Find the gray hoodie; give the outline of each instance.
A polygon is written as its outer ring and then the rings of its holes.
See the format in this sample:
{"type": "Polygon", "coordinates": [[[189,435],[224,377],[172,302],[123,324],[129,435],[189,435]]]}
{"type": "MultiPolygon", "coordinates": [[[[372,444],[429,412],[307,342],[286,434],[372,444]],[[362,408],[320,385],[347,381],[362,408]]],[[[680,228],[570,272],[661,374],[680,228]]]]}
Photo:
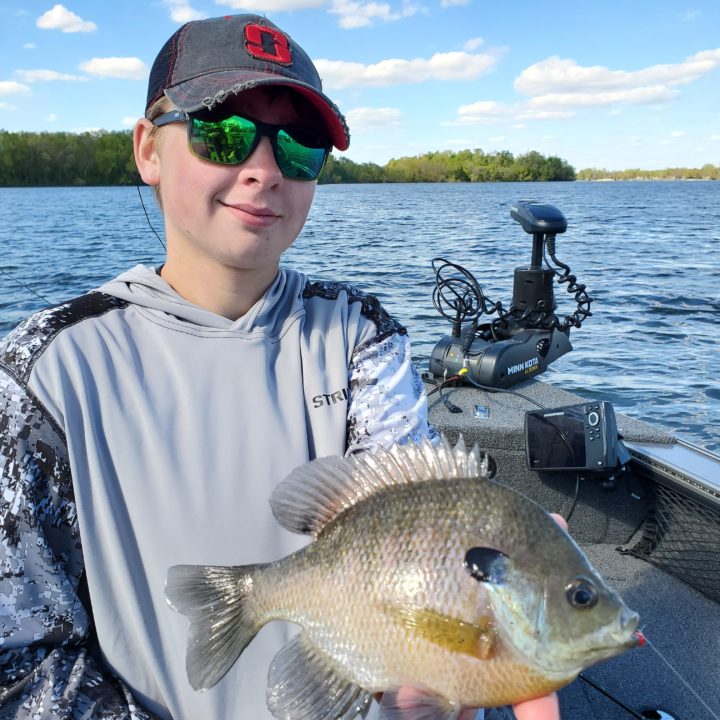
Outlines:
{"type": "Polygon", "coordinates": [[[271,561],[298,548],[305,540],[280,528],[267,502],[272,489],[295,467],[316,457],[355,451],[431,435],[420,379],[412,366],[406,331],[386,314],[376,299],[343,284],[311,282],[299,272],[282,268],[270,288],[247,314],[234,322],[186,302],[150,268],[139,266],[88,295],[31,316],[0,344],[0,561],[4,570],[0,583],[2,631],[0,649],[0,703],[23,717],[172,717],[178,720],[269,719],[265,698],[267,670],[274,655],[293,633],[292,626],[276,622],[264,628],[221,682],[202,694],[189,687],[184,666],[188,619],[170,609],[163,596],[167,569],[174,564],[241,564],[271,561]]]}

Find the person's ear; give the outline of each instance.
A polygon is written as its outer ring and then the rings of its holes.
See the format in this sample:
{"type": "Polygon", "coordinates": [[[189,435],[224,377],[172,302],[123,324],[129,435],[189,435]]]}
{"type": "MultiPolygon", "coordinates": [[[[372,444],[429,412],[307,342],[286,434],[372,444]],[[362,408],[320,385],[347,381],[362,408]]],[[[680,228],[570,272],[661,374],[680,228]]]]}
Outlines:
{"type": "Polygon", "coordinates": [[[135,161],[142,180],[149,186],[158,186],[160,181],[159,157],[157,151],[157,133],[151,131],[155,128],[149,120],[142,118],[136,122],[133,134],[133,141],[135,161]]]}

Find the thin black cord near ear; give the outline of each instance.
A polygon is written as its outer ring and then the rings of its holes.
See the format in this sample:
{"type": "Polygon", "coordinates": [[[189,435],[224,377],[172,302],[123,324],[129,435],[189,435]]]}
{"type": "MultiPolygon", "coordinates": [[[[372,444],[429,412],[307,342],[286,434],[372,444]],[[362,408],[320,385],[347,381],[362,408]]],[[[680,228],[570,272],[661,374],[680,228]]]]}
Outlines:
{"type": "Polygon", "coordinates": [[[148,224],[150,228],[155,235],[165,251],[166,251],[166,247],[163,241],[152,225],[146,208],[144,203],[140,189],[139,184],[136,183],[136,187],[141,204],[143,210],[148,224]]]}

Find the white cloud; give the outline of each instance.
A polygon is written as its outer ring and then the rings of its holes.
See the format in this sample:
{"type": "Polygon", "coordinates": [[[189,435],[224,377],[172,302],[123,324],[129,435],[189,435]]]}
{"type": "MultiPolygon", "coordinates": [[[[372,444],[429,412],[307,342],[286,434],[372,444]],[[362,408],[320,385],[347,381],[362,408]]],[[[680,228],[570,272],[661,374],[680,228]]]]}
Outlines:
{"type": "Polygon", "coordinates": [[[630,104],[652,104],[666,102],[674,98],[677,94],[676,90],[662,86],[652,86],[631,89],[602,92],[553,93],[531,98],[527,103],[529,108],[541,108],[551,109],[559,107],[598,107],[614,105],[619,103],[630,104]]]}
{"type": "Polygon", "coordinates": [[[30,83],[37,82],[74,81],[87,81],[85,77],[61,73],[53,70],[45,69],[37,69],[33,70],[18,70],[14,72],[22,81],[30,83]]]}
{"type": "Polygon", "coordinates": [[[148,74],[148,68],[143,61],[138,58],[132,57],[109,57],[107,58],[94,58],[79,65],[80,69],[92,75],[100,77],[109,77],[133,80],[143,80],[147,78],[148,74]]]}
{"type": "Polygon", "coordinates": [[[0,96],[15,95],[30,95],[30,89],[27,85],[14,81],[0,81],[0,96]]]}
{"type": "Polygon", "coordinates": [[[359,133],[391,127],[398,126],[400,123],[403,115],[400,110],[392,108],[375,108],[361,107],[349,111],[346,115],[352,133],[359,133]]]}
{"type": "Polygon", "coordinates": [[[465,42],[463,46],[463,50],[467,52],[471,52],[475,50],[479,47],[483,45],[485,41],[482,37],[476,37],[465,42]]]}
{"type": "Polygon", "coordinates": [[[632,89],[655,87],[664,87],[692,82],[720,65],[720,48],[699,52],[680,63],[655,65],[636,71],[611,70],[602,66],[584,67],[569,59],[562,59],[556,56],[546,59],[523,70],[514,83],[515,89],[524,95],[535,96],[559,93],[626,92],[632,89]]]}
{"type": "Polygon", "coordinates": [[[577,114],[571,110],[548,110],[527,108],[529,109],[519,111],[515,117],[519,120],[549,120],[564,119],[573,117],[577,114]]]}
{"type": "Polygon", "coordinates": [[[188,0],[163,0],[163,4],[170,10],[170,17],[172,21],[181,24],[188,22],[205,18],[205,15],[191,7],[188,0]]]}
{"type": "Polygon", "coordinates": [[[463,125],[472,124],[493,124],[507,119],[512,113],[512,107],[495,101],[479,101],[472,104],[462,106],[458,108],[458,120],[451,124],[463,125]]]}
{"type": "Polygon", "coordinates": [[[83,32],[91,32],[97,29],[96,24],[90,21],[86,21],[81,18],[60,4],[56,4],[37,19],[36,24],[37,28],[59,30],[66,33],[83,32]]]}
{"type": "Polygon", "coordinates": [[[523,107],[519,106],[521,118],[542,119],[548,117],[562,117],[556,113],[569,113],[584,108],[667,103],[679,94],[678,86],[693,82],[720,66],[720,48],[698,52],[677,64],[658,64],[634,71],[612,70],[602,66],[581,67],[574,60],[550,57],[523,70],[515,81],[514,86],[517,91],[530,97],[523,107]]]}
{"type": "Polygon", "coordinates": [[[329,12],[340,16],[339,25],[345,29],[352,29],[369,26],[376,20],[385,22],[396,21],[417,14],[420,10],[420,6],[415,3],[405,1],[399,11],[394,11],[389,4],[380,2],[358,2],[354,0],[331,0],[329,12]]]}
{"type": "Polygon", "coordinates": [[[24,43],[22,47],[25,49],[31,50],[36,48],[36,44],[31,42],[27,42],[29,43],[24,43]]]}
{"type": "Polygon", "coordinates": [[[674,138],[679,138],[685,136],[687,133],[684,131],[675,131],[671,132],[671,137],[674,138]]]}
{"type": "Polygon", "coordinates": [[[468,105],[460,106],[457,111],[457,119],[445,124],[458,126],[473,125],[486,125],[501,124],[517,129],[521,129],[525,127],[524,123],[516,121],[535,121],[565,119],[572,117],[576,114],[573,110],[552,110],[528,107],[528,103],[511,105],[488,100],[476,102],[468,105]]]}
{"type": "Polygon", "coordinates": [[[138,118],[134,116],[126,116],[121,119],[121,126],[131,128],[135,126],[138,118]]]}
{"type": "Polygon", "coordinates": [[[58,118],[58,115],[54,113],[52,113],[48,115],[46,119],[49,122],[56,122],[58,118]]]}
{"type": "Polygon", "coordinates": [[[442,8],[445,8],[459,6],[464,6],[469,4],[470,0],[441,0],[440,4],[442,8]]]}
{"type": "Polygon", "coordinates": [[[482,54],[472,54],[464,52],[437,53],[430,58],[417,58],[412,60],[396,59],[387,59],[371,65],[343,61],[317,60],[315,64],[326,88],[335,90],[350,87],[381,87],[424,82],[428,80],[472,80],[492,69],[499,59],[500,53],[495,50],[482,54]]]}
{"type": "Polygon", "coordinates": [[[215,0],[216,4],[232,8],[246,11],[262,13],[299,10],[319,7],[325,4],[326,0],[215,0]]]}
{"type": "Polygon", "coordinates": [[[2,102],[0,100],[0,110],[17,110],[16,106],[14,106],[8,103],[2,102]]]}

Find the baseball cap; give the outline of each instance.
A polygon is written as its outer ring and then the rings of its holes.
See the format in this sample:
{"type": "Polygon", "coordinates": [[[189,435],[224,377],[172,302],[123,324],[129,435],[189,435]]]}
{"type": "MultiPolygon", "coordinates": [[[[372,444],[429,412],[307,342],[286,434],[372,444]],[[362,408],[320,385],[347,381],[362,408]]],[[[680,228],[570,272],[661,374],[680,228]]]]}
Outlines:
{"type": "Polygon", "coordinates": [[[154,62],[149,79],[146,110],[164,94],[180,111],[193,112],[220,104],[230,96],[258,86],[280,85],[289,87],[306,98],[318,111],[333,145],[340,150],[348,149],[350,138],[345,118],[335,104],[323,93],[321,80],[316,68],[304,50],[288,35],[263,16],[244,14],[188,22],[178,29],[163,46],[154,62]]]}

